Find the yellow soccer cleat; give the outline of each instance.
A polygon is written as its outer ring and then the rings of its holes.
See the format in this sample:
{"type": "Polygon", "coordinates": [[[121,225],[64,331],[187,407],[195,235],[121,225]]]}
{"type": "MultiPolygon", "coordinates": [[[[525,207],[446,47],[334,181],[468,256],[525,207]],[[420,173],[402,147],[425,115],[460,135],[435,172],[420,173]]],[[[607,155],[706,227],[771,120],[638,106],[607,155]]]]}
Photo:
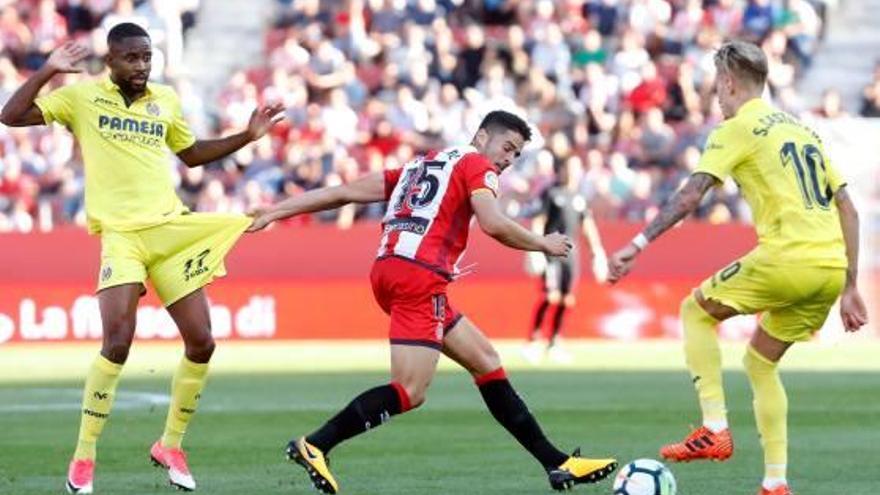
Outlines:
{"type": "Polygon", "coordinates": [[[548,473],[549,482],[554,490],[561,491],[572,489],[575,485],[585,483],[595,483],[607,477],[614,472],[618,464],[615,459],[593,459],[580,457],[580,450],[578,447],[573,453],[563,464],[548,473]]]}
{"type": "Polygon", "coordinates": [[[289,443],[286,450],[287,458],[303,467],[306,471],[316,489],[324,493],[333,494],[338,493],[339,486],[329,469],[329,460],[325,458],[323,452],[306,441],[304,436],[289,443]]]}

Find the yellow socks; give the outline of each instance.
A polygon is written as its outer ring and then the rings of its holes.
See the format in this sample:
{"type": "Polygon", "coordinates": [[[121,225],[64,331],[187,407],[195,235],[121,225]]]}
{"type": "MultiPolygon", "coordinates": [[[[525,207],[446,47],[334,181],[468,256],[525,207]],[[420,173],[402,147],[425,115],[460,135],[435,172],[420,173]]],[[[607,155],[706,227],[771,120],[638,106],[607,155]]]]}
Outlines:
{"type": "Polygon", "coordinates": [[[96,459],[96,442],[102,431],[111,410],[122,365],[111,362],[99,354],[91,366],[84,385],[81,415],[81,421],[77,445],[74,455],[74,459],[96,459]]]}
{"type": "Polygon", "coordinates": [[[722,362],[716,327],[718,322],[701,308],[693,295],[689,295],[681,304],[681,317],[684,330],[684,342],[686,361],[699,397],[704,426],[716,433],[727,428],[726,410],[721,371],[722,362]]]}
{"type": "Polygon", "coordinates": [[[754,410],[758,429],[764,451],[765,463],[765,488],[772,488],[772,485],[785,483],[787,456],[787,414],[788,404],[786,394],[778,373],[777,364],[761,355],[749,345],[743,361],[754,394],[754,410]]]}
{"type": "Polygon", "coordinates": [[[189,360],[184,355],[172,380],[171,401],[166,421],[166,425],[161,441],[162,447],[179,448],[187,426],[195,412],[197,404],[206,381],[208,363],[195,363],[189,360]]]}
{"type": "MultiPolygon", "coordinates": [[[[122,366],[112,362],[100,355],[95,360],[87,376],[83,394],[81,422],[76,450],[74,454],[74,459],[96,459],[96,442],[102,431],[111,410],[122,366]]],[[[191,362],[184,356],[172,380],[171,402],[162,439],[162,446],[167,447],[179,448],[187,426],[195,409],[206,380],[208,365],[191,362]]]]}

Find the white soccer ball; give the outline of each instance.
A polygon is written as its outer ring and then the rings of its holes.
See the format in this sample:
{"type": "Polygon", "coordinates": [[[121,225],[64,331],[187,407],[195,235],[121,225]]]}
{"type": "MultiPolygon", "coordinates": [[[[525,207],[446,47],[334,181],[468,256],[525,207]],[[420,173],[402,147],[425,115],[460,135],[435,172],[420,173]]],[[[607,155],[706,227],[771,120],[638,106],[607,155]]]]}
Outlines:
{"type": "Polygon", "coordinates": [[[613,484],[613,495],[676,495],[676,482],[670,470],[661,462],[651,459],[637,459],[627,464],[619,470],[613,484]]]}

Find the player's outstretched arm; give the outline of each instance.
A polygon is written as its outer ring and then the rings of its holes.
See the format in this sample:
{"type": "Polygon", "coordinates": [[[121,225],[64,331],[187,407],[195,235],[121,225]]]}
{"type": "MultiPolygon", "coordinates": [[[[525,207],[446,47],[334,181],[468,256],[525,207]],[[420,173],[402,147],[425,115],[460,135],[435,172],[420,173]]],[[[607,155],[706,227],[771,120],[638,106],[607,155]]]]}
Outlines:
{"type": "Polygon", "coordinates": [[[274,221],[301,214],[333,209],[352,203],[369,203],[385,200],[385,179],[383,173],[372,173],[344,185],[315,189],[282,201],[263,211],[252,212],[254,220],[247,232],[255,232],[263,229],[274,221]]]}
{"type": "Polygon", "coordinates": [[[189,167],[194,167],[209,163],[233,153],[248,144],[264,136],[268,130],[283,118],[283,104],[277,103],[256,108],[251,115],[247,129],[238,133],[218,139],[204,140],[198,140],[191,146],[177,153],[178,157],[189,167]]]}
{"type": "Polygon", "coordinates": [[[480,227],[487,234],[505,245],[516,249],[528,251],[540,251],[552,256],[568,256],[572,246],[571,240],[566,236],[556,233],[543,236],[533,233],[506,216],[500,209],[494,197],[490,192],[479,191],[472,195],[470,201],[480,227]]]}
{"type": "Polygon", "coordinates": [[[58,73],[82,72],[82,68],[75,66],[89,54],[88,48],[73,42],[68,42],[53,51],[46,63],[31,76],[10,98],[4,106],[0,115],[0,122],[8,126],[15,127],[39,125],[46,124],[41,110],[34,103],[35,98],[43,86],[58,73]]]}
{"type": "Polygon", "coordinates": [[[655,239],[695,210],[699,205],[706,192],[717,183],[717,179],[711,175],[705,173],[697,172],[692,175],[685,184],[661,210],[658,214],[641,233],[634,238],[632,242],[619,250],[609,259],[609,281],[614,284],[630,271],[637,256],[647,245],[651,241],[655,239]]]}
{"type": "Polygon", "coordinates": [[[859,246],[859,221],[858,212],[850,198],[844,185],[835,194],[835,201],[838,209],[846,250],[848,265],[846,276],[846,285],[841,296],[840,311],[842,321],[846,331],[857,331],[867,323],[867,310],[857,287],[859,246]]]}

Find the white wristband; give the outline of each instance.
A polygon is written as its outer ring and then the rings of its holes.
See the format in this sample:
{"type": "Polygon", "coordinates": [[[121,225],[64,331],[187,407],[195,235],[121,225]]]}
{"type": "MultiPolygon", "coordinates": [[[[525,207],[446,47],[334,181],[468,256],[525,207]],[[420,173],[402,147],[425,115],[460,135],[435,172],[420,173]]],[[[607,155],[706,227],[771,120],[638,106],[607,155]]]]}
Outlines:
{"type": "Polygon", "coordinates": [[[650,242],[648,238],[642,233],[640,233],[632,239],[631,243],[638,248],[639,252],[640,251],[644,250],[650,242]]]}

